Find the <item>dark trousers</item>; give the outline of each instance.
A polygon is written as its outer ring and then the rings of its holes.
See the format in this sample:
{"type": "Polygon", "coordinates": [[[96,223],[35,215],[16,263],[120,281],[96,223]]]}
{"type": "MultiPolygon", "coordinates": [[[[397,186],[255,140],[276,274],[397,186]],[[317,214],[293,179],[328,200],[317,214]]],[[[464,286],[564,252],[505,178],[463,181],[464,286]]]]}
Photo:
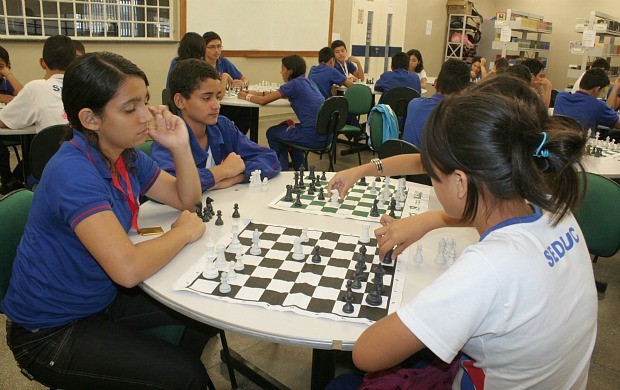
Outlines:
{"type": "Polygon", "coordinates": [[[206,389],[208,381],[206,370],[199,358],[208,339],[218,331],[210,327],[176,315],[149,298],[138,288],[119,292],[117,298],[107,310],[64,326],[31,332],[15,323],[7,322],[7,342],[24,374],[48,386],[65,389],[206,389]],[[165,325],[188,324],[180,347],[144,334],[139,330],[165,325]]]}
{"type": "MultiPolygon", "coordinates": [[[[289,142],[300,146],[312,148],[320,148],[325,145],[325,140],[310,140],[303,138],[298,128],[299,124],[296,124],[294,128],[289,129],[290,125],[286,122],[281,123],[283,124],[276,125],[269,128],[266,133],[266,137],[270,148],[276,152],[283,171],[288,171],[288,165],[289,146],[285,144],[281,143],[281,141],[289,142]]],[[[291,148],[290,152],[294,170],[298,170],[300,166],[305,166],[305,156],[303,151],[291,148]]]]}
{"type": "Polygon", "coordinates": [[[10,153],[8,149],[4,143],[0,139],[0,178],[3,183],[8,183],[12,181],[13,176],[10,165],[10,153]]]}

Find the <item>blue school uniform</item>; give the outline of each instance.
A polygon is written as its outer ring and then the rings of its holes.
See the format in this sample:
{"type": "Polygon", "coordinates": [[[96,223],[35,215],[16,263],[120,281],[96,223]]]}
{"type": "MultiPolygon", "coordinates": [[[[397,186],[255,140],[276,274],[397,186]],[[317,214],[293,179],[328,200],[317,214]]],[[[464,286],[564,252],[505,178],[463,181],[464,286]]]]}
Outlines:
{"type": "Polygon", "coordinates": [[[170,89],[170,75],[173,69],[178,62],[179,61],[178,57],[175,57],[171,62],[168,72],[166,82],[166,88],[169,89],[170,89]]]}
{"type": "Polygon", "coordinates": [[[331,91],[332,85],[343,85],[346,80],[346,76],[342,73],[330,66],[323,63],[312,67],[309,72],[308,78],[314,82],[325,99],[332,95],[331,91]]]}
{"type": "Polygon", "coordinates": [[[433,110],[441,101],[445,100],[445,96],[441,94],[435,94],[429,98],[417,98],[410,101],[407,110],[407,117],[403,134],[403,140],[407,141],[419,147],[422,133],[422,129],[428,117],[433,110]]]}
{"type": "Polygon", "coordinates": [[[393,71],[388,71],[382,74],[375,84],[374,89],[377,91],[385,93],[392,88],[402,86],[412,88],[421,93],[421,85],[419,77],[415,74],[409,72],[405,69],[397,69],[393,71]]]}
{"type": "MultiPolygon", "coordinates": [[[[0,309],[12,320],[28,330],[57,327],[102,311],[113,302],[118,288],[76,236],[74,229],[83,220],[101,211],[112,211],[125,231],[129,231],[132,225],[132,212],[123,192],[113,186],[111,173],[101,153],[89,145],[83,134],[74,130],[72,141],[64,143],[48,163],[34,197],[25,230],[15,258],[8,292],[0,304],[0,309]]],[[[129,180],[135,198],[146,193],[156,180],[161,172],[153,160],[137,149],[137,158],[135,162],[136,172],[129,172],[129,180]]],[[[125,191],[129,192],[126,183],[121,179],[125,191]]]]}
{"type": "Polygon", "coordinates": [[[612,127],[618,122],[619,118],[618,113],[608,106],[605,102],[601,101],[590,95],[582,91],[578,91],[572,95],[570,92],[561,92],[557,95],[554,106],[554,115],[565,115],[575,119],[580,122],[584,130],[592,129],[593,134],[599,125],[612,127]]]}
{"type": "Polygon", "coordinates": [[[9,95],[13,95],[14,93],[14,88],[6,78],[2,77],[1,79],[0,77],[0,94],[9,95]]]}
{"type": "Polygon", "coordinates": [[[220,73],[226,73],[231,76],[233,80],[238,80],[243,77],[242,73],[238,70],[234,64],[225,57],[219,57],[216,63],[216,70],[220,73]]]}
{"type": "MultiPolygon", "coordinates": [[[[212,172],[205,166],[211,156],[214,162],[217,166],[232,152],[237,153],[245,163],[245,182],[249,181],[252,171],[261,169],[261,178],[273,179],[281,170],[280,165],[274,151],[254,143],[238,130],[234,123],[227,118],[220,115],[215,125],[206,126],[205,131],[207,135],[207,146],[203,149],[198,142],[192,130],[188,127],[190,147],[200,178],[202,191],[208,190],[216,184],[212,172]],[[212,156],[208,155],[210,149],[212,156]]],[[[172,175],[177,175],[172,156],[168,149],[156,142],[153,143],[150,154],[160,167],[172,175]]]]}
{"type": "Polygon", "coordinates": [[[335,69],[346,77],[351,74],[357,71],[357,67],[353,62],[349,61],[345,61],[345,65],[343,68],[343,66],[339,61],[335,61],[334,69],[335,69]]]}

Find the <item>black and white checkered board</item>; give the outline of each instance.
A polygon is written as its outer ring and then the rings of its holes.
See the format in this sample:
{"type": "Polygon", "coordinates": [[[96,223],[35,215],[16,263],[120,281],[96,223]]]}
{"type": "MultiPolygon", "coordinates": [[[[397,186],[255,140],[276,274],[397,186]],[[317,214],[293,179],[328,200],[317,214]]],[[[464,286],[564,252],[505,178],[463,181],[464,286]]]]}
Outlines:
{"type": "MultiPolygon", "coordinates": [[[[277,209],[354,219],[375,222],[379,221],[380,217],[371,217],[370,213],[375,199],[379,199],[378,210],[380,215],[389,214],[389,202],[398,186],[398,179],[391,179],[389,186],[390,194],[387,201],[383,200],[381,193],[384,183],[375,181],[375,177],[366,177],[367,185],[357,183],[351,188],[345,198],[338,201],[338,205],[332,205],[327,190],[328,181],[320,181],[324,192],[325,200],[318,200],[319,194],[318,190],[312,195],[308,194],[308,182],[300,197],[302,207],[294,206],[295,201],[285,201],[286,190],[272,201],[269,206],[277,209]],[[373,194],[371,188],[374,182],[377,191],[373,194]]],[[[407,196],[404,202],[401,202],[402,210],[395,210],[396,219],[418,214],[428,210],[428,203],[430,191],[430,187],[406,182],[406,188],[407,196]]]]}
{"type": "MultiPolygon", "coordinates": [[[[174,289],[190,291],[228,301],[261,306],[272,310],[291,311],[308,316],[370,324],[396,310],[400,306],[406,268],[406,261],[385,264],[383,303],[375,307],[368,305],[364,300],[373,284],[362,281],[362,288],[354,291],[354,312],[348,315],[342,311],[347,280],[352,279],[361,244],[357,236],[308,229],[309,242],[302,244],[306,260],[296,262],[292,257],[294,239],[302,235],[302,228],[250,222],[238,236],[242,246],[244,270],[238,273],[235,280],[230,282],[232,291],[226,295],[219,292],[220,279],[208,280],[201,275],[207,260],[203,257],[175,283],[174,289]],[[252,235],[256,228],[260,233],[261,256],[254,256],[249,253],[252,242],[252,235]],[[314,245],[319,245],[322,262],[318,264],[311,262],[314,245]]],[[[375,275],[369,272],[379,264],[375,238],[367,246],[367,269],[365,273],[371,280],[375,275]]],[[[233,262],[236,255],[228,247],[231,238],[226,239],[226,260],[233,262]]]]}
{"type": "Polygon", "coordinates": [[[601,158],[615,158],[620,157],[620,149],[617,144],[613,144],[609,142],[602,141],[598,141],[590,139],[586,146],[586,154],[594,157],[601,158]],[[596,152],[600,149],[600,155],[596,152]]]}

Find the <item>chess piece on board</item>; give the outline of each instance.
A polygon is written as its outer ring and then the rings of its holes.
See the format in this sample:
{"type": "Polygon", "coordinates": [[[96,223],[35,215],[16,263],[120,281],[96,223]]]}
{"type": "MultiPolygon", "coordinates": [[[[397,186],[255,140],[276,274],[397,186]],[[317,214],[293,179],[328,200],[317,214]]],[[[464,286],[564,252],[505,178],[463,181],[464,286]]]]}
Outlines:
{"type": "Polygon", "coordinates": [[[321,187],[319,192],[318,199],[319,200],[323,200],[321,201],[325,200],[324,192],[322,187],[321,187]]]}
{"type": "Polygon", "coordinates": [[[291,202],[295,201],[292,195],[292,185],[286,185],[286,194],[284,198],[284,201],[291,202]]]}
{"type": "Polygon", "coordinates": [[[296,197],[296,199],[293,205],[295,207],[302,207],[301,197],[301,193],[299,192],[297,192],[296,197]]]}
{"type": "Polygon", "coordinates": [[[294,251],[292,257],[295,260],[299,261],[303,261],[305,258],[305,256],[303,252],[302,241],[300,237],[295,237],[294,242],[294,251]]]}
{"type": "Polygon", "coordinates": [[[366,244],[370,242],[370,232],[369,234],[370,224],[368,223],[363,223],[362,228],[362,233],[361,233],[359,241],[364,244],[366,244]]]}
{"type": "Polygon", "coordinates": [[[227,272],[222,272],[221,276],[220,281],[221,282],[219,288],[220,293],[225,294],[226,294],[230,293],[231,289],[230,285],[228,281],[228,276],[227,272]]]}
{"type": "Polygon", "coordinates": [[[234,210],[232,216],[232,218],[240,218],[239,207],[238,203],[235,203],[234,206],[234,210]]]}
{"type": "Polygon", "coordinates": [[[418,244],[420,245],[417,245],[417,251],[415,256],[414,257],[414,261],[418,263],[422,263],[423,262],[422,249],[422,245],[418,244]]]}
{"type": "Polygon", "coordinates": [[[372,288],[370,292],[366,297],[366,301],[369,305],[374,306],[380,306],[382,303],[382,298],[379,292],[376,284],[373,284],[372,288]]]}
{"type": "Polygon", "coordinates": [[[261,250],[259,245],[260,241],[259,236],[260,238],[260,232],[259,234],[258,229],[255,229],[253,233],[252,243],[252,247],[250,249],[250,254],[253,255],[257,256],[261,254],[261,250]]]}
{"type": "Polygon", "coordinates": [[[318,245],[316,245],[313,251],[312,262],[317,264],[320,263],[321,263],[320,248],[318,245]]]}
{"type": "Polygon", "coordinates": [[[373,205],[369,214],[369,216],[374,217],[379,217],[380,215],[378,209],[378,199],[374,199],[373,201],[373,205]]]}
{"type": "Polygon", "coordinates": [[[222,226],[224,223],[222,218],[222,214],[221,210],[218,210],[216,214],[217,216],[217,220],[216,218],[215,225],[218,226],[222,226]]]}

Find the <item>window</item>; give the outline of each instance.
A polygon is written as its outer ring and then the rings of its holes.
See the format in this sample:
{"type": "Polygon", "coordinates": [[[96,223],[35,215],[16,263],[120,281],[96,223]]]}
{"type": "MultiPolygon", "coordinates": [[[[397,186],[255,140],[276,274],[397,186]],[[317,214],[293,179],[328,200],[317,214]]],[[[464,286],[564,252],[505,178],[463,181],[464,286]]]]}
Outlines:
{"type": "Polygon", "coordinates": [[[80,39],[86,38],[101,39],[116,39],[171,40],[172,12],[171,0],[0,0],[0,39],[36,39],[59,34],[80,39]]]}

